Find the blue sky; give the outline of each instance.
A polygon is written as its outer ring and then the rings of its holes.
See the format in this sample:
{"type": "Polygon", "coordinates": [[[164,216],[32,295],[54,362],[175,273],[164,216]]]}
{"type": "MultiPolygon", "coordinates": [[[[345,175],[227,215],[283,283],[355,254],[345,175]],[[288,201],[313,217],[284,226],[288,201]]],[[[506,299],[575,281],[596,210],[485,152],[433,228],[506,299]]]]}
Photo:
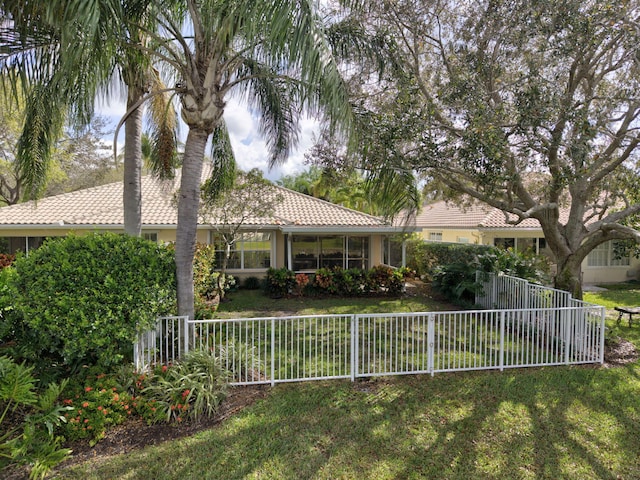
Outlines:
{"type": "MultiPolygon", "coordinates": [[[[278,180],[281,176],[300,172],[309,168],[304,162],[304,153],[312,147],[319,130],[319,122],[312,118],[302,118],[298,146],[291,154],[286,162],[269,170],[268,165],[268,155],[264,139],[260,136],[257,119],[247,108],[233,98],[228,101],[224,116],[230,135],[233,148],[240,168],[244,170],[255,168],[260,168],[266,177],[272,180],[278,180]]],[[[109,104],[100,105],[97,113],[107,119],[114,129],[125,111],[124,103],[113,99],[109,104]]],[[[119,132],[118,145],[119,151],[124,145],[123,137],[124,128],[119,132]]],[[[182,125],[180,132],[181,141],[185,140],[187,133],[186,125],[182,125]]],[[[103,139],[112,147],[113,141],[113,134],[103,139]]]]}

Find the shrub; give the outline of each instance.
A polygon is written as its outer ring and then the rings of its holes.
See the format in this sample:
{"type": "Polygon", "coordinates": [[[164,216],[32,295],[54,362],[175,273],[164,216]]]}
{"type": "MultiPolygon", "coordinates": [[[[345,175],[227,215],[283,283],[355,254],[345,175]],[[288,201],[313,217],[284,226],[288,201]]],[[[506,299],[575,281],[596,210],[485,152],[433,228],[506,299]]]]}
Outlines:
{"type": "Polygon", "coordinates": [[[347,269],[347,270],[336,268],[333,273],[333,281],[335,293],[339,295],[346,296],[358,295],[358,294],[362,293],[364,286],[364,275],[362,270],[356,269],[347,269]]]}
{"type": "Polygon", "coordinates": [[[261,286],[261,280],[258,278],[254,276],[250,276],[245,279],[243,283],[243,288],[247,289],[248,290],[256,290],[260,288],[261,286]]]}
{"type": "Polygon", "coordinates": [[[215,298],[218,292],[217,285],[217,278],[214,277],[215,269],[215,246],[198,243],[196,246],[193,263],[194,269],[194,292],[196,297],[200,297],[206,300],[211,300],[215,298]]]}
{"type": "Polygon", "coordinates": [[[150,401],[154,401],[163,412],[167,421],[174,420],[180,422],[187,418],[197,420],[202,416],[212,416],[225,397],[229,374],[222,366],[221,360],[210,351],[204,349],[190,351],[177,364],[167,368],[162,375],[156,375],[146,380],[149,384],[141,393],[150,401]]]}
{"type": "Polygon", "coordinates": [[[423,240],[412,240],[407,243],[407,263],[409,267],[415,271],[417,275],[428,280],[432,280],[432,275],[437,267],[451,264],[468,262],[469,260],[496,248],[492,246],[469,244],[445,243],[438,243],[426,242],[423,240]]]}
{"type": "Polygon", "coordinates": [[[15,260],[15,256],[10,254],[8,254],[0,253],[0,270],[1,270],[12,265],[15,260]]]}
{"type": "Polygon", "coordinates": [[[400,271],[384,265],[379,265],[374,267],[368,272],[367,279],[367,290],[371,292],[385,292],[389,294],[394,295],[401,293],[404,285],[404,276],[400,271]]]}
{"type": "Polygon", "coordinates": [[[304,294],[305,289],[310,283],[310,279],[308,275],[304,273],[299,273],[295,275],[296,288],[295,286],[295,294],[300,296],[304,294]]]}
{"type": "Polygon", "coordinates": [[[432,289],[446,298],[458,304],[465,306],[472,305],[475,301],[475,294],[478,290],[479,286],[476,282],[476,273],[478,270],[478,264],[476,260],[469,262],[459,262],[435,268],[433,274],[432,289]]]}
{"type": "Polygon", "coordinates": [[[337,288],[334,282],[334,273],[331,269],[325,268],[320,268],[315,272],[314,283],[315,287],[322,293],[337,293],[337,288]]]}
{"type": "Polygon", "coordinates": [[[265,291],[269,296],[277,298],[291,294],[296,287],[295,273],[287,268],[281,268],[277,269],[273,268],[268,268],[265,283],[265,291]]]}
{"type": "Polygon", "coordinates": [[[531,282],[541,284],[548,283],[550,279],[550,262],[549,258],[543,255],[537,255],[530,251],[518,252],[510,248],[508,249],[494,248],[477,257],[480,271],[506,274],[522,278],[531,282]]]}
{"type": "Polygon", "coordinates": [[[162,246],[139,238],[112,234],[96,234],[79,237],[72,235],[65,238],[50,239],[28,256],[18,258],[13,266],[15,270],[8,283],[13,299],[13,310],[8,314],[15,340],[20,347],[19,354],[39,365],[58,365],[67,370],[83,365],[99,365],[107,369],[122,362],[124,355],[131,355],[132,345],[138,331],[147,329],[154,325],[157,316],[172,312],[175,307],[175,266],[173,253],[162,246]]]}
{"type": "Polygon", "coordinates": [[[51,469],[65,459],[72,451],[60,447],[61,440],[54,435],[54,427],[61,425],[65,419],[63,414],[70,407],[64,407],[56,402],[66,383],[51,384],[42,393],[35,390],[37,379],[32,375],[33,367],[28,367],[23,364],[17,364],[7,356],[0,356],[0,433],[0,470],[11,464],[30,466],[29,478],[44,478],[51,469]],[[9,414],[13,414],[12,422],[8,425],[4,424],[9,414]]]}
{"type": "Polygon", "coordinates": [[[90,444],[94,445],[103,438],[108,428],[121,424],[135,411],[133,406],[134,400],[128,393],[118,388],[112,377],[102,374],[88,378],[82,383],[76,383],[65,391],[63,403],[74,409],[65,415],[67,422],[62,426],[61,431],[67,441],[73,441],[81,439],[90,439],[90,444]]]}
{"type": "Polygon", "coordinates": [[[473,304],[475,300],[475,294],[480,287],[476,283],[476,272],[497,273],[512,275],[536,283],[543,283],[548,280],[549,264],[547,257],[529,252],[517,252],[511,249],[506,250],[493,247],[482,254],[460,261],[439,267],[434,270],[432,287],[436,291],[452,301],[465,305],[473,304]]]}

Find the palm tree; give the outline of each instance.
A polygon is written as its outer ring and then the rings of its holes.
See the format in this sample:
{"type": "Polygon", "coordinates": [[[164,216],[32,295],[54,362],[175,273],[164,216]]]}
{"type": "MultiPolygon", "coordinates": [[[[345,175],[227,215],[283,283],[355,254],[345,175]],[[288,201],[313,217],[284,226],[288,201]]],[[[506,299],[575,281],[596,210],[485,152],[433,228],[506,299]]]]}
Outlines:
{"type": "MultiPolygon", "coordinates": [[[[24,0],[3,0],[0,4],[4,28],[0,50],[0,63],[15,79],[28,78],[30,82],[25,82],[28,98],[25,124],[18,148],[18,164],[26,185],[28,196],[37,197],[44,190],[50,161],[50,151],[59,134],[65,113],[69,111],[71,123],[85,126],[91,119],[97,94],[110,95],[118,78],[124,83],[127,91],[127,117],[125,126],[124,185],[123,203],[125,232],[132,235],[141,235],[141,175],[142,155],[141,144],[143,111],[142,102],[146,95],[163,90],[159,75],[139,46],[148,42],[147,31],[153,31],[156,24],[149,15],[149,2],[129,0],[102,0],[89,5],[82,0],[52,0],[46,4],[24,0]]],[[[153,108],[152,112],[161,113],[155,116],[152,125],[157,125],[157,144],[163,147],[155,157],[170,169],[175,158],[175,114],[166,108],[153,108]]],[[[160,99],[169,100],[161,95],[154,95],[156,105],[160,99]]]]}
{"type": "MultiPolygon", "coordinates": [[[[233,94],[244,95],[253,108],[260,112],[261,127],[271,151],[271,165],[284,160],[297,138],[297,120],[303,106],[313,113],[325,110],[332,123],[348,127],[351,116],[346,90],[325,38],[322,24],[312,0],[186,0],[182,17],[174,17],[165,13],[170,10],[164,2],[159,2],[160,10],[157,15],[161,31],[168,32],[161,49],[151,52],[172,66],[180,78],[177,88],[181,104],[181,115],[189,130],[185,145],[178,205],[178,221],[176,241],[176,262],[179,314],[193,317],[193,265],[200,194],[201,174],[207,141],[214,132],[224,131],[222,117],[228,97],[233,94]]],[[[213,153],[218,186],[224,184],[224,166],[230,164],[231,157],[213,153]]]]}

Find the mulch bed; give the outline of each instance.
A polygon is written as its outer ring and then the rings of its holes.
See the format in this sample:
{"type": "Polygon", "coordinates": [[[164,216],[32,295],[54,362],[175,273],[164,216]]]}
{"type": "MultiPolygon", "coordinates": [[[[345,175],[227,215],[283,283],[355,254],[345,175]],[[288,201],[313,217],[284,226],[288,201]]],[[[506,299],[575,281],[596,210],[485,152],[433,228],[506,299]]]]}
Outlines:
{"type": "MultiPolygon", "coordinates": [[[[97,458],[104,459],[111,456],[123,454],[152,445],[193,435],[201,431],[209,429],[236,414],[244,408],[267,396],[270,386],[267,385],[232,387],[216,415],[211,418],[205,418],[198,422],[170,423],[163,423],[149,426],[138,417],[130,420],[107,431],[106,436],[92,448],[87,440],[74,442],[64,446],[72,449],[73,453],[69,458],[58,466],[56,470],[97,458]]],[[[1,472],[2,480],[21,480],[27,478],[27,470],[20,468],[1,472]]]]}
{"type": "Polygon", "coordinates": [[[636,361],[639,357],[639,353],[636,349],[633,343],[619,337],[615,341],[605,344],[605,360],[604,367],[606,368],[619,367],[636,361]]]}

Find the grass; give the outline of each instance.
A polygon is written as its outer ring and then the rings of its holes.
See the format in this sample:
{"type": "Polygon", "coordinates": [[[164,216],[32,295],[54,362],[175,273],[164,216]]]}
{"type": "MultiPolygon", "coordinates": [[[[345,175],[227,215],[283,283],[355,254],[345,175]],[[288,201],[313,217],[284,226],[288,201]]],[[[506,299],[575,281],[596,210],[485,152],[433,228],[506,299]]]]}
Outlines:
{"type": "Polygon", "coordinates": [[[608,290],[596,292],[584,292],[584,299],[585,301],[605,306],[608,309],[612,309],[616,306],[640,306],[640,283],[636,282],[628,282],[624,283],[604,286],[608,290]]]}
{"type": "MultiPolygon", "coordinates": [[[[558,367],[514,370],[384,378],[356,382],[340,381],[281,384],[271,389],[267,397],[214,428],[188,438],[151,447],[129,454],[95,460],[60,471],[58,478],[75,479],[127,478],[132,479],[169,479],[180,478],[229,479],[259,478],[264,479],[434,479],[627,479],[640,478],[640,365],[637,361],[620,368],[578,367],[558,367]]],[[[278,300],[276,309],[298,313],[318,313],[325,301],[278,300]]],[[[365,299],[361,307],[423,309],[418,299],[379,300],[365,299]]],[[[222,309],[232,316],[239,312],[230,305],[252,305],[258,313],[270,302],[263,298],[234,299],[222,309]]],[[[640,328],[619,327],[620,334],[640,347],[640,328]]],[[[336,308],[351,308],[348,301],[330,300],[336,308]]]]}
{"type": "Polygon", "coordinates": [[[213,479],[267,478],[272,479],[388,479],[401,478],[478,479],[553,479],[564,478],[589,479],[640,478],[640,445],[637,438],[640,425],[640,368],[636,364],[621,369],[567,368],[533,369],[501,373],[489,372],[439,375],[435,377],[403,377],[351,383],[340,381],[283,385],[273,388],[268,398],[243,411],[220,426],[188,438],[113,458],[95,460],[64,471],[60,478],[77,479],[127,478],[148,479],[200,478],[213,479]]]}
{"type": "Polygon", "coordinates": [[[269,316],[274,312],[278,312],[294,315],[312,315],[330,312],[336,314],[371,313],[410,312],[418,312],[450,309],[454,308],[430,298],[421,295],[400,297],[326,298],[296,298],[298,297],[274,299],[266,297],[261,290],[243,290],[230,293],[225,300],[219,307],[217,317],[222,318],[254,317],[269,316]]]}

